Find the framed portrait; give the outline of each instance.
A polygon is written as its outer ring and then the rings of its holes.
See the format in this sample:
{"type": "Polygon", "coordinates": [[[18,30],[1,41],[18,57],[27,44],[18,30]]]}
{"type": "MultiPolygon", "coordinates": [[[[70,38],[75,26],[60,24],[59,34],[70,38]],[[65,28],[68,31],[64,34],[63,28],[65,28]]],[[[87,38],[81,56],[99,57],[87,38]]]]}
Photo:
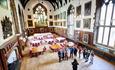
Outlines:
{"type": "Polygon", "coordinates": [[[51,20],[53,18],[51,14],[49,17],[51,20]]]}
{"type": "Polygon", "coordinates": [[[28,19],[31,19],[31,15],[28,15],[28,19]]]}
{"type": "Polygon", "coordinates": [[[0,6],[4,8],[8,9],[8,4],[7,0],[0,0],[0,6]]]}
{"type": "Polygon", "coordinates": [[[91,18],[86,18],[88,19],[83,19],[83,27],[89,29],[90,29],[91,22],[91,18]]]}
{"type": "Polygon", "coordinates": [[[64,21],[64,25],[66,28],[66,21],[64,21]]]}
{"type": "Polygon", "coordinates": [[[74,39],[76,42],[79,41],[79,34],[80,32],[79,31],[75,31],[74,35],[74,39]]]}
{"type": "Polygon", "coordinates": [[[83,42],[88,44],[88,40],[89,38],[88,34],[83,34],[83,42]]]}
{"type": "Polygon", "coordinates": [[[58,13],[57,18],[58,20],[60,17],[58,13]]]}
{"type": "Polygon", "coordinates": [[[32,20],[28,20],[28,27],[32,27],[33,25],[33,24],[32,20]]]}
{"type": "Polygon", "coordinates": [[[82,21],[78,20],[76,22],[76,28],[80,28],[81,22],[82,21]]]}
{"type": "Polygon", "coordinates": [[[62,13],[60,13],[60,19],[62,19],[62,13]]]}
{"type": "Polygon", "coordinates": [[[53,21],[50,21],[49,24],[51,26],[53,26],[53,21]]]}
{"type": "Polygon", "coordinates": [[[79,7],[76,7],[76,17],[80,15],[81,15],[81,6],[77,6],[79,7]]]}
{"type": "Polygon", "coordinates": [[[58,15],[56,15],[56,21],[58,19],[58,15]]]}
{"type": "Polygon", "coordinates": [[[87,3],[86,2],[84,9],[85,7],[84,11],[85,9],[84,15],[87,16],[91,15],[91,1],[87,3]]]}
{"type": "Polygon", "coordinates": [[[64,11],[63,14],[63,19],[66,19],[66,11],[64,11]]]}
{"type": "Polygon", "coordinates": [[[1,21],[2,28],[3,34],[3,38],[5,39],[12,35],[13,34],[12,31],[12,22],[11,22],[9,17],[5,16],[1,21]]]}
{"type": "Polygon", "coordinates": [[[63,26],[63,22],[60,22],[60,25],[63,26]]]}
{"type": "Polygon", "coordinates": [[[56,15],[54,15],[54,20],[56,20],[56,15]]]}

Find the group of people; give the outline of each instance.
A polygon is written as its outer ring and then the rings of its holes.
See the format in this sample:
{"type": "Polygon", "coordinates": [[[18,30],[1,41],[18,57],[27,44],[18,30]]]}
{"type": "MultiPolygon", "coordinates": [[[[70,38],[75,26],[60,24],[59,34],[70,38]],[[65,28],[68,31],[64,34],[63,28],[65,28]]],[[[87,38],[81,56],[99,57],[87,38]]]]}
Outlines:
{"type": "MultiPolygon", "coordinates": [[[[86,47],[82,48],[81,46],[66,46],[63,48],[58,50],[59,63],[60,62],[63,60],[68,60],[68,58],[73,58],[75,56],[76,57],[78,53],[78,56],[80,59],[82,54],[83,58],[84,60],[85,58],[85,62],[89,62],[87,61],[90,60],[89,63],[92,64],[93,64],[94,54],[93,50],[87,49],[86,47]]],[[[75,58],[74,61],[72,63],[73,70],[77,70],[77,67],[79,64],[75,58]]]]}
{"type": "Polygon", "coordinates": [[[73,58],[73,56],[77,56],[77,48],[73,47],[63,47],[63,48],[58,50],[59,63],[60,62],[63,60],[68,60],[68,58],[73,58]]]}
{"type": "MultiPolygon", "coordinates": [[[[83,57],[85,60],[85,62],[89,62],[88,61],[90,55],[90,62],[88,63],[93,64],[94,54],[93,50],[91,50],[84,48],[83,51],[83,57]]],[[[73,70],[77,70],[79,64],[77,60],[75,58],[73,62],[72,61],[72,66],[73,70]]],[[[81,51],[81,50],[80,49],[80,51],[81,51]]],[[[80,55],[80,54],[79,53],[79,55],[80,55]]]]}
{"type": "Polygon", "coordinates": [[[83,57],[85,60],[85,62],[88,62],[90,56],[90,63],[93,64],[93,60],[94,54],[93,50],[91,50],[84,48],[83,53],[83,57]]]}

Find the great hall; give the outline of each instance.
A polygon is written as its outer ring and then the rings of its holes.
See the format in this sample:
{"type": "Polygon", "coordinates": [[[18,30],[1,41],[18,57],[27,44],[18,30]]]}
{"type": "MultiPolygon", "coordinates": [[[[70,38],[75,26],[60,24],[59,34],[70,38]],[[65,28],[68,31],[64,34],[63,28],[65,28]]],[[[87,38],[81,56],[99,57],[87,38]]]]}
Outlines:
{"type": "Polygon", "coordinates": [[[0,70],[115,70],[115,0],[0,0],[0,70]]]}

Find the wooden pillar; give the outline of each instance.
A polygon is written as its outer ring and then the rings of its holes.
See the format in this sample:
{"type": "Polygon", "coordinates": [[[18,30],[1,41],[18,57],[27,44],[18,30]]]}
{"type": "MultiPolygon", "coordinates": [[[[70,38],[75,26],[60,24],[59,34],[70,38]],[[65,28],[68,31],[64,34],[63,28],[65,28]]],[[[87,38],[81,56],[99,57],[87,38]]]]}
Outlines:
{"type": "Polygon", "coordinates": [[[1,53],[0,55],[0,70],[3,70],[3,65],[1,57],[1,53]]]}
{"type": "Polygon", "coordinates": [[[5,55],[6,53],[5,49],[0,49],[0,53],[1,59],[3,70],[8,70],[7,61],[7,59],[5,55]]]}

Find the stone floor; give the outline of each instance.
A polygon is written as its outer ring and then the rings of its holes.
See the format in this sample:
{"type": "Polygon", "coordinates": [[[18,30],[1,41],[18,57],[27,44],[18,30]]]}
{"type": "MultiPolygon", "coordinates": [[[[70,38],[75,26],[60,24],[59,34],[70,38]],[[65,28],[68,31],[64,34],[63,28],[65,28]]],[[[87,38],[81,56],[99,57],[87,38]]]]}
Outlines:
{"type": "MultiPolygon", "coordinates": [[[[67,61],[63,61],[59,63],[58,60],[57,52],[48,52],[44,53],[44,54],[37,57],[33,57],[31,58],[28,56],[26,56],[23,58],[20,70],[72,70],[72,66],[71,63],[73,60],[74,59],[70,59],[67,61]]],[[[78,70],[115,70],[115,66],[111,64],[99,57],[95,56],[94,59],[94,64],[89,64],[89,62],[85,62],[84,58],[83,60],[81,56],[80,60],[78,57],[73,57],[77,59],[79,63],[78,70]]],[[[26,51],[27,53],[27,48],[26,51]]]]}

